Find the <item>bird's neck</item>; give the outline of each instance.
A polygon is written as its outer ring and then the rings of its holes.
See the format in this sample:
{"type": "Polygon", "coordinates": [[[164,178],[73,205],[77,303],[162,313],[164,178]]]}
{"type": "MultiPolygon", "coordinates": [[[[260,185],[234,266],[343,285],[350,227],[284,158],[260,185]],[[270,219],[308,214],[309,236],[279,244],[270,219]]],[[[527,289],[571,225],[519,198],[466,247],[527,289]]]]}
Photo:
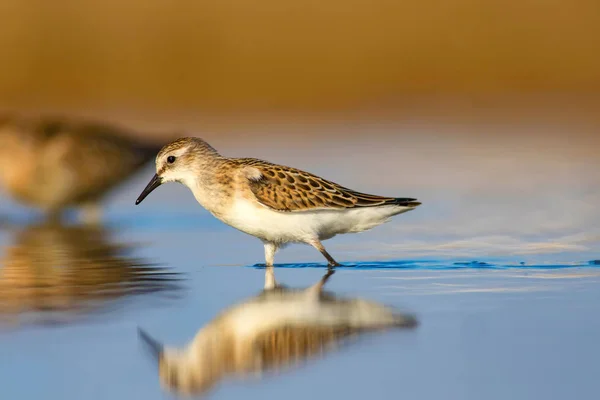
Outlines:
{"type": "Polygon", "coordinates": [[[222,165],[226,162],[225,158],[219,156],[205,159],[195,165],[194,171],[184,178],[183,182],[192,192],[199,203],[210,212],[214,214],[219,214],[221,208],[225,206],[227,194],[224,190],[223,183],[220,177],[222,165]]]}

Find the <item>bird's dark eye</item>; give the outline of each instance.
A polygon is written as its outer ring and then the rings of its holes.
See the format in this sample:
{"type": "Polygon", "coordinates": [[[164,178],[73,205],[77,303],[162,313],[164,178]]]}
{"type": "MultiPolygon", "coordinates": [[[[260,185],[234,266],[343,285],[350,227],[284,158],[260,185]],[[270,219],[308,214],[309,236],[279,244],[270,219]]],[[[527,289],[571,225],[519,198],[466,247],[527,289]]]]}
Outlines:
{"type": "Polygon", "coordinates": [[[175,156],[170,156],[167,158],[167,162],[171,164],[175,162],[176,158],[175,156]]]}

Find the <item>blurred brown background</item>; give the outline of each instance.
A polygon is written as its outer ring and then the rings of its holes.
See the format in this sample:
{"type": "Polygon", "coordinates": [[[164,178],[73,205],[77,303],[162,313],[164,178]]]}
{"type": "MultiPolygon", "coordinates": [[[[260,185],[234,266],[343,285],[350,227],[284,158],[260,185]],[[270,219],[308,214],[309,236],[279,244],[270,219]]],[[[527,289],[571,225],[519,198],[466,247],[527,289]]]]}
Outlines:
{"type": "Polygon", "coordinates": [[[300,2],[221,0],[118,0],[3,0],[0,4],[0,48],[3,60],[0,75],[0,107],[4,109],[136,111],[216,113],[265,112],[316,112],[390,108],[394,111],[429,102],[434,95],[439,109],[466,103],[449,100],[458,97],[512,104],[517,94],[536,94],[538,101],[525,100],[524,104],[550,104],[558,110],[564,104],[594,112],[598,103],[595,93],[600,90],[600,3],[596,0],[452,0],[430,0],[415,2],[387,0],[304,1],[300,2]]]}

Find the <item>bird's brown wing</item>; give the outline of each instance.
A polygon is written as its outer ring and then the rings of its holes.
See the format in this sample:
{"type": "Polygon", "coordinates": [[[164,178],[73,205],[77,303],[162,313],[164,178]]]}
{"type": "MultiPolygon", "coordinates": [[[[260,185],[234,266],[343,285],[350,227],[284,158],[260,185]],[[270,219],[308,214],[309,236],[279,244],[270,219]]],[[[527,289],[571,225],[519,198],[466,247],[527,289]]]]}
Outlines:
{"type": "Polygon", "coordinates": [[[397,198],[372,195],[357,192],[307,172],[293,168],[269,163],[261,160],[253,159],[238,159],[237,162],[244,168],[244,172],[249,181],[251,190],[260,204],[278,211],[305,211],[323,209],[346,209],[360,207],[369,207],[385,205],[394,205],[414,207],[420,204],[411,198],[397,198]]]}

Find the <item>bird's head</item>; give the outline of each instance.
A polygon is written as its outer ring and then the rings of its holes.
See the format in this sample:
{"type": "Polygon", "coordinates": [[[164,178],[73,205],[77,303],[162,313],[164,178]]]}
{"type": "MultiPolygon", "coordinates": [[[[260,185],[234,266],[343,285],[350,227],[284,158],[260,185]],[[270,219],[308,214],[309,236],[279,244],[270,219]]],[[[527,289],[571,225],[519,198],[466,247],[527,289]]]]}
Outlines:
{"type": "Polygon", "coordinates": [[[140,203],[155,189],[164,183],[171,182],[178,182],[192,188],[200,171],[207,160],[213,160],[219,156],[215,149],[203,140],[195,137],[184,137],[176,140],[166,145],[161,149],[156,157],[156,173],[142,192],[136,201],[136,205],[140,203]]]}

